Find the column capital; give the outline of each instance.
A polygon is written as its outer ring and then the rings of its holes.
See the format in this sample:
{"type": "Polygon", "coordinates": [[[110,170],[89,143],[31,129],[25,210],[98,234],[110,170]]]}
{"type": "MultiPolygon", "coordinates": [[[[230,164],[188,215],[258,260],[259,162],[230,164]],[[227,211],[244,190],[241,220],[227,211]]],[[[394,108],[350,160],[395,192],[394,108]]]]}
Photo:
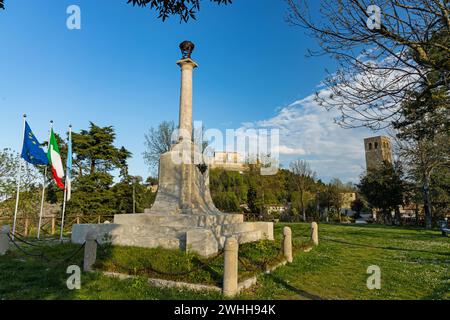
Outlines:
{"type": "Polygon", "coordinates": [[[177,60],[177,65],[178,65],[183,68],[183,67],[188,66],[192,66],[193,69],[198,67],[198,65],[195,61],[190,58],[185,58],[187,59],[182,59],[178,61],[177,60]]]}

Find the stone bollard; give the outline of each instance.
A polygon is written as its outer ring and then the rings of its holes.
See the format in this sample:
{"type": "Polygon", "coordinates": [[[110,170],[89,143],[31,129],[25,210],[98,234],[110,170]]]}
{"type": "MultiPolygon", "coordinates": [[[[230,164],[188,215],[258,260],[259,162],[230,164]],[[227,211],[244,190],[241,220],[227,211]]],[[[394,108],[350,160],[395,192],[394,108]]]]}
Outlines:
{"type": "Polygon", "coordinates": [[[10,226],[6,225],[8,226],[3,226],[0,231],[0,256],[2,256],[6,254],[9,249],[9,239],[8,235],[10,232],[10,226]]]}
{"type": "Polygon", "coordinates": [[[284,257],[286,258],[287,262],[292,263],[293,261],[292,242],[292,233],[291,228],[287,227],[286,226],[283,230],[283,234],[284,238],[283,243],[283,249],[284,257]]]}
{"type": "Polygon", "coordinates": [[[319,239],[318,228],[318,224],[315,222],[314,221],[311,225],[311,240],[315,246],[319,245],[319,239]]]}
{"type": "Polygon", "coordinates": [[[96,243],[97,236],[96,232],[92,231],[91,231],[87,233],[85,246],[84,257],[84,271],[87,272],[92,270],[94,265],[96,261],[97,251],[97,241],[96,243]]]}
{"type": "Polygon", "coordinates": [[[225,244],[224,270],[223,287],[223,295],[230,298],[235,297],[238,293],[238,252],[239,246],[238,241],[232,237],[228,238],[225,244]]]}
{"type": "Polygon", "coordinates": [[[28,237],[29,231],[29,220],[27,217],[25,220],[24,232],[24,236],[27,237],[28,237]]]}
{"type": "Polygon", "coordinates": [[[51,226],[51,234],[54,235],[56,231],[56,221],[55,217],[52,217],[51,226]]]}

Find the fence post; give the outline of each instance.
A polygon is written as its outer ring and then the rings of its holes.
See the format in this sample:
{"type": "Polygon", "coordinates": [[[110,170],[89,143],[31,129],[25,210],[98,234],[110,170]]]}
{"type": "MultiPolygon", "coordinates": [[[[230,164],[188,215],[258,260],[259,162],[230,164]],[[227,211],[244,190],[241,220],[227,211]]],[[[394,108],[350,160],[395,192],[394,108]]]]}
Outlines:
{"type": "Polygon", "coordinates": [[[56,221],[55,217],[52,217],[51,226],[51,234],[54,235],[55,233],[56,225],[56,221]]]}
{"type": "Polygon", "coordinates": [[[26,237],[28,236],[29,220],[28,218],[25,218],[25,223],[24,232],[24,236],[26,237]]]}
{"type": "Polygon", "coordinates": [[[8,225],[4,226],[3,226],[0,231],[0,256],[2,256],[6,254],[6,253],[9,249],[9,239],[8,235],[10,232],[10,226],[8,225]]]}
{"type": "Polygon", "coordinates": [[[235,297],[238,293],[238,252],[239,246],[238,242],[235,238],[231,237],[226,240],[225,246],[224,269],[223,289],[223,293],[225,297],[235,297]]]}
{"type": "Polygon", "coordinates": [[[84,271],[87,272],[92,270],[92,268],[96,261],[97,251],[97,236],[96,232],[92,231],[90,231],[86,236],[85,248],[84,253],[84,271]]]}
{"type": "Polygon", "coordinates": [[[80,224],[80,218],[77,214],[76,220],[76,224],[80,224]]]}
{"type": "Polygon", "coordinates": [[[311,240],[315,246],[319,245],[318,225],[316,222],[315,223],[314,221],[311,225],[311,240]]]}
{"type": "Polygon", "coordinates": [[[283,242],[283,250],[284,256],[289,263],[292,263],[293,261],[292,242],[292,233],[291,228],[287,227],[286,226],[283,230],[284,239],[283,242]]]}

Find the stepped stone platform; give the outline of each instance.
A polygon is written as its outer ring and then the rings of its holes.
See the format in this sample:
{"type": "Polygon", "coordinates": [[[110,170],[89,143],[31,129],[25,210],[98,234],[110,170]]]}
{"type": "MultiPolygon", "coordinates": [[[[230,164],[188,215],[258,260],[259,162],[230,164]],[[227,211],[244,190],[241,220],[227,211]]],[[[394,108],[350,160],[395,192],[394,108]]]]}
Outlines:
{"type": "Polygon", "coordinates": [[[72,230],[72,242],[80,244],[84,243],[87,234],[91,231],[97,233],[97,239],[100,243],[110,242],[114,245],[133,246],[152,248],[161,247],[169,249],[178,249],[196,252],[204,257],[213,255],[223,248],[227,238],[234,237],[242,244],[263,239],[274,240],[273,223],[257,222],[244,222],[244,216],[239,214],[231,214],[223,213],[215,207],[210,193],[209,182],[209,169],[205,162],[201,166],[196,160],[204,158],[199,146],[193,143],[192,134],[192,74],[197,65],[190,57],[194,45],[189,42],[183,42],[180,47],[183,53],[183,59],[176,63],[181,67],[182,76],[180,106],[179,141],[173,145],[170,151],[161,155],[159,170],[159,188],[153,208],[145,210],[145,214],[128,214],[116,215],[113,224],[87,224],[75,225],[72,230]],[[190,51],[189,55],[184,55],[190,51]]]}
{"type": "Polygon", "coordinates": [[[111,242],[116,245],[152,248],[160,247],[170,249],[190,250],[206,257],[216,254],[219,250],[223,249],[226,239],[231,236],[236,237],[240,244],[257,241],[263,239],[273,240],[273,224],[262,222],[243,222],[243,215],[235,214],[207,215],[165,215],[143,214],[123,214],[115,216],[114,224],[101,224],[93,225],[83,224],[74,226],[72,233],[72,242],[80,244],[84,243],[87,233],[91,231],[96,232],[99,243],[111,242]]]}

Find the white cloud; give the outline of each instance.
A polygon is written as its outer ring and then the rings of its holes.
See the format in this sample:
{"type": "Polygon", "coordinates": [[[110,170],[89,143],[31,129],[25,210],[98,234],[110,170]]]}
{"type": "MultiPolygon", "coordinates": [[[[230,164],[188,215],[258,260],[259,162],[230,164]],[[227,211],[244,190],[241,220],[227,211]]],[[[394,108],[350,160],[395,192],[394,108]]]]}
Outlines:
{"type": "Polygon", "coordinates": [[[278,145],[278,153],[282,155],[302,155],[306,154],[306,151],[304,149],[300,148],[292,148],[284,145],[280,145],[279,147],[278,145]]]}
{"type": "Polygon", "coordinates": [[[375,134],[366,128],[350,129],[344,129],[335,123],[334,119],[339,116],[339,111],[327,111],[313,100],[316,95],[311,95],[277,111],[277,115],[269,119],[255,122],[242,124],[245,129],[280,129],[280,161],[286,168],[293,159],[304,159],[308,161],[321,179],[328,181],[335,176],[345,182],[348,181],[357,182],[365,167],[364,138],[375,134]]]}

